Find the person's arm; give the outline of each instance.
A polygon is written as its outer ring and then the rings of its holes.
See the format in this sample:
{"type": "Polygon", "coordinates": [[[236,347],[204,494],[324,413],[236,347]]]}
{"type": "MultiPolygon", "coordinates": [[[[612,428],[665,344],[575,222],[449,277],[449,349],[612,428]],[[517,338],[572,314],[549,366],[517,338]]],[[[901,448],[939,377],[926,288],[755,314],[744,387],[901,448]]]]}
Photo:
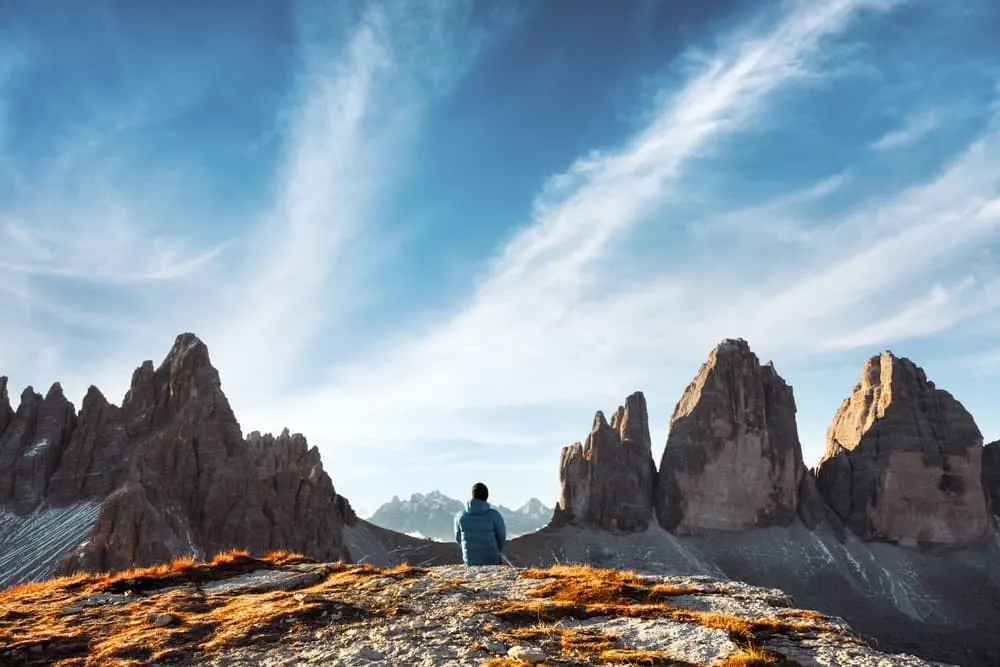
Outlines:
{"type": "Polygon", "coordinates": [[[454,519],[455,540],[460,546],[462,541],[461,536],[461,527],[459,519],[460,519],[460,515],[456,515],[454,519]]]}
{"type": "Polygon", "coordinates": [[[506,529],[504,520],[499,511],[494,510],[494,530],[498,548],[502,552],[506,542],[506,529]]]}

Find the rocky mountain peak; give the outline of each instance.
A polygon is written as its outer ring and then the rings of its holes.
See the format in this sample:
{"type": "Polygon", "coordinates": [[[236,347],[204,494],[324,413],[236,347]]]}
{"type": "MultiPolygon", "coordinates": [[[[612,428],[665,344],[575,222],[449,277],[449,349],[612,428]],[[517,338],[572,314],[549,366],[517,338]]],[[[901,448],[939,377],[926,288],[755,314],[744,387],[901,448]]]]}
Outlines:
{"type": "Polygon", "coordinates": [[[0,437],[1,437],[12,419],[14,415],[14,411],[10,403],[8,391],[8,378],[5,376],[0,376],[0,437]]]}
{"type": "Polygon", "coordinates": [[[112,570],[165,561],[182,554],[204,555],[239,547],[259,554],[274,549],[288,549],[335,560],[350,557],[344,544],[343,527],[357,520],[348,502],[337,494],[323,469],[318,448],[310,447],[302,435],[284,431],[277,437],[255,433],[246,440],[223,392],[218,371],[212,366],[206,345],[192,334],[181,334],[159,367],[147,360],[136,369],[121,408],[110,403],[96,387],[89,388],[78,416],[57,382],[43,398],[28,387],[16,412],[0,411],[0,417],[10,422],[0,436],[0,508],[23,514],[45,506],[55,517],[61,508],[80,522],[60,544],[71,545],[60,571],[112,570]],[[95,511],[75,511],[79,507],[95,507],[95,511]]]}
{"type": "Polygon", "coordinates": [[[560,469],[561,496],[556,508],[554,521],[589,525],[609,530],[630,532],[647,529],[652,513],[653,492],[656,470],[650,451],[647,410],[643,395],[636,391],[614,414],[612,424],[608,424],[601,410],[595,414],[591,431],[584,444],[576,443],[562,449],[560,469]]]}
{"type": "Polygon", "coordinates": [[[898,541],[905,544],[932,543],[955,545],[979,541],[986,535],[989,523],[982,481],[983,438],[971,415],[950,393],[936,388],[917,364],[886,351],[867,360],[862,369],[861,379],[849,397],[843,401],[828,430],[826,451],[817,469],[818,488],[835,512],[860,536],[866,539],[898,541]]]}
{"type": "Polygon", "coordinates": [[[651,450],[651,443],[648,412],[645,398],[642,392],[635,392],[626,398],[625,404],[619,407],[613,415],[610,426],[617,431],[621,440],[633,443],[637,446],[644,446],[651,450]]]}
{"type": "Polygon", "coordinates": [[[710,530],[734,531],[790,522],[796,515],[799,485],[804,469],[795,419],[796,407],[791,387],[776,372],[772,364],[762,366],[744,339],[725,339],[714,348],[678,402],[670,422],[670,430],[660,467],[657,497],[657,518],[664,528],[683,533],[710,530]]]}
{"type": "Polygon", "coordinates": [[[29,512],[41,505],[47,494],[50,479],[59,463],[70,434],[76,423],[75,407],[64,397],[60,384],[55,383],[44,398],[29,386],[21,394],[20,404],[0,436],[0,506],[10,507],[19,512],[29,512]]]}

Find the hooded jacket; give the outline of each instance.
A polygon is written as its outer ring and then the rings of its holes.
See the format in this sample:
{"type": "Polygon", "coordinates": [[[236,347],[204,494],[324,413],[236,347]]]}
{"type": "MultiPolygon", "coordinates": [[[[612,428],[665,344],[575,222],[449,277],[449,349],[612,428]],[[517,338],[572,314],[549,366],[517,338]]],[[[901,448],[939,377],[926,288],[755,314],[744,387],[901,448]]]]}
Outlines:
{"type": "Polygon", "coordinates": [[[454,520],[455,538],[461,549],[464,563],[468,565],[497,565],[501,563],[501,553],[506,541],[506,530],[503,517],[485,501],[473,499],[468,501],[466,509],[456,515],[454,520]]]}

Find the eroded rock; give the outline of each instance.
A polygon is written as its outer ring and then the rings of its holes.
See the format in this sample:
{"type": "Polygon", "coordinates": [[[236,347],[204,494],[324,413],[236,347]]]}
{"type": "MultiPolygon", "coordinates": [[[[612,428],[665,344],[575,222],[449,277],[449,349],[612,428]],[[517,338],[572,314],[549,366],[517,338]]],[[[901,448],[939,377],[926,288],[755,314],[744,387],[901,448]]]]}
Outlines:
{"type": "Polygon", "coordinates": [[[989,502],[992,515],[1000,517],[1000,441],[994,441],[984,447],[982,457],[982,482],[989,502]]]}
{"type": "MultiPolygon", "coordinates": [[[[343,526],[357,520],[347,500],[337,494],[328,475],[323,470],[318,449],[309,447],[304,437],[284,432],[277,437],[255,433],[246,441],[221,387],[221,381],[203,342],[192,334],[182,334],[158,368],[147,360],[136,370],[121,408],[110,403],[94,386],[88,390],[79,417],[56,383],[44,398],[29,388],[23,392],[17,412],[10,411],[5,379],[0,385],[0,488],[0,507],[29,518],[44,509],[100,505],[92,529],[64,555],[59,571],[112,570],[163,562],[188,553],[201,558],[236,547],[257,554],[280,549],[301,552],[326,561],[350,558],[343,537],[343,526]]],[[[46,544],[66,546],[55,536],[45,536],[46,544]]],[[[36,568],[18,567],[18,571],[44,575],[36,568]]],[[[52,553],[38,556],[52,562],[52,553]]]]}
{"type": "Polygon", "coordinates": [[[657,496],[657,517],[661,527],[679,533],[695,533],[708,530],[736,531],[791,522],[796,514],[800,482],[804,469],[795,419],[796,407],[791,387],[778,375],[772,364],[762,365],[744,340],[726,339],[714,349],[680,399],[670,420],[670,431],[660,466],[657,496]]]}
{"type": "Polygon", "coordinates": [[[62,387],[57,383],[50,388],[44,398],[29,387],[22,392],[20,403],[9,424],[0,438],[0,505],[21,513],[29,512],[39,507],[47,494],[50,479],[59,463],[63,451],[76,422],[75,409],[63,394],[62,387]]]}
{"type": "Polygon", "coordinates": [[[651,522],[656,472],[652,457],[646,403],[642,392],[635,392],[627,398],[624,406],[619,407],[609,424],[601,411],[596,413],[591,431],[584,444],[576,443],[562,449],[560,468],[561,496],[555,510],[554,523],[573,522],[609,530],[630,532],[645,530],[651,522]]]}
{"type": "Polygon", "coordinates": [[[828,430],[826,450],[817,470],[818,488],[828,503],[852,530],[863,539],[893,541],[905,544],[929,543],[955,545],[973,543],[985,538],[988,528],[987,503],[981,479],[983,438],[971,415],[951,394],[936,387],[913,361],[885,352],[868,360],[862,370],[862,378],[848,398],[844,400],[828,430]]]}

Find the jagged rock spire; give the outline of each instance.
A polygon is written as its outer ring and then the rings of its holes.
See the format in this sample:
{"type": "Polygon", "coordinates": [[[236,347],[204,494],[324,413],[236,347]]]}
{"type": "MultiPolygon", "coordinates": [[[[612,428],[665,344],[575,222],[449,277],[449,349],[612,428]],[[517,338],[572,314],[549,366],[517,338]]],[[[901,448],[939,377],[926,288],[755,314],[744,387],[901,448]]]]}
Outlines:
{"type": "Polygon", "coordinates": [[[796,514],[799,482],[804,470],[795,419],[796,407],[791,387],[778,375],[772,364],[761,365],[745,340],[726,339],[713,350],[677,404],[670,422],[670,431],[660,466],[657,499],[657,518],[663,528],[681,533],[714,530],[734,531],[790,522],[796,514]]]}
{"type": "Polygon", "coordinates": [[[932,543],[955,545],[981,541],[988,531],[987,503],[981,479],[984,440],[970,413],[949,393],[936,388],[917,364],[886,351],[869,359],[862,368],[861,381],[841,405],[828,429],[826,450],[817,470],[818,487],[829,504],[856,534],[865,539],[898,541],[905,544],[932,543]]]}
{"type": "Polygon", "coordinates": [[[554,522],[571,522],[616,531],[639,531],[647,529],[651,520],[655,478],[655,466],[651,454],[646,402],[642,392],[635,392],[626,399],[625,405],[618,408],[609,425],[602,411],[595,414],[591,431],[584,444],[576,443],[562,449],[560,468],[561,497],[555,511],[554,522]]]}

